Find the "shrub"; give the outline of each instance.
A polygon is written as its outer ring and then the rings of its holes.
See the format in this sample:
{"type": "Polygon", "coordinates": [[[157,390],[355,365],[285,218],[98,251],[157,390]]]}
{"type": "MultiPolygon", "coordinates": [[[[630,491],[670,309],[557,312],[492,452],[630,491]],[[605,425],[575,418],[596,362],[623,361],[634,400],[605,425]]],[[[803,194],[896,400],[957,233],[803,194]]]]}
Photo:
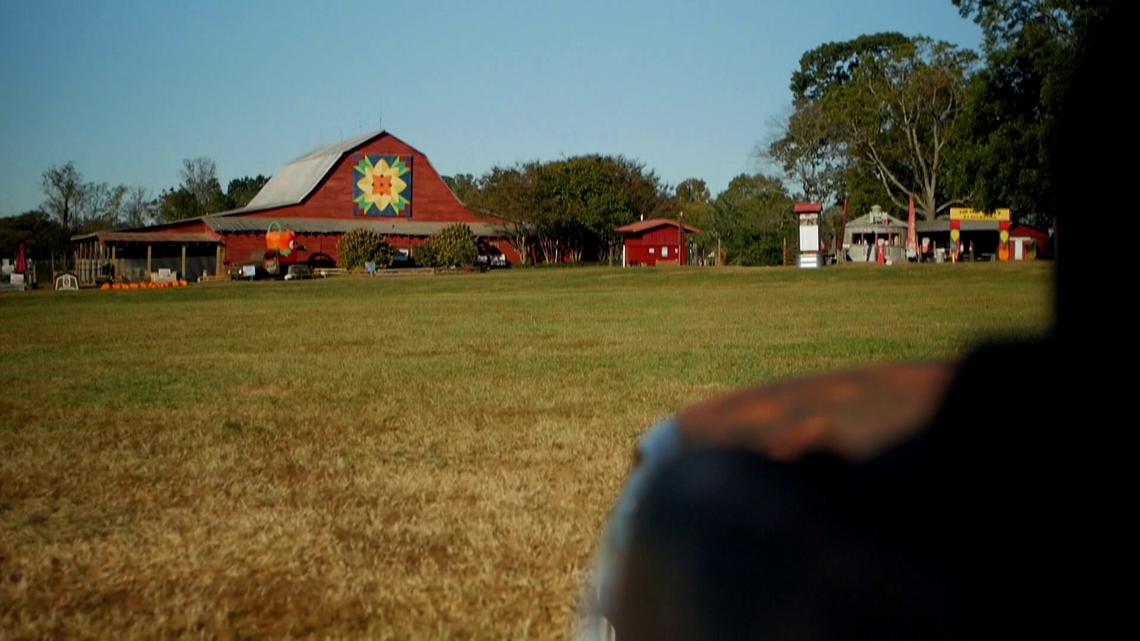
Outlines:
{"type": "Polygon", "coordinates": [[[475,264],[478,253],[478,239],[468,226],[461,224],[454,224],[440,230],[430,238],[421,249],[421,254],[430,260],[429,265],[439,267],[469,267],[475,264]]]}
{"type": "Polygon", "coordinates": [[[427,267],[434,267],[436,264],[435,254],[431,239],[429,239],[419,246],[414,248],[413,253],[413,258],[416,265],[427,267]]]}
{"type": "Polygon", "coordinates": [[[370,230],[359,228],[346,232],[337,244],[338,260],[339,266],[346,269],[359,269],[364,268],[367,262],[375,262],[378,269],[390,267],[392,260],[392,251],[387,241],[382,235],[370,230]]]}

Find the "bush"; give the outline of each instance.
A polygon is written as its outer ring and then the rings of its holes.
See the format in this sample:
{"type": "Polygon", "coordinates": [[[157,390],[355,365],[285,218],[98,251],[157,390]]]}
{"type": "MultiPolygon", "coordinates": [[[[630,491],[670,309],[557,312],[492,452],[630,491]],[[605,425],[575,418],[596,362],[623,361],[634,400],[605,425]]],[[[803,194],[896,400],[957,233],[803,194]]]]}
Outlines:
{"type": "Polygon", "coordinates": [[[454,224],[440,230],[430,238],[421,249],[417,256],[424,256],[424,264],[436,267],[469,267],[475,264],[478,254],[478,239],[468,226],[461,224],[454,224]]]}
{"type": "Polygon", "coordinates": [[[433,248],[431,239],[429,239],[419,246],[414,248],[413,253],[413,258],[416,265],[426,267],[432,267],[436,265],[435,253],[433,248]]]}
{"type": "Polygon", "coordinates": [[[351,230],[344,234],[337,244],[338,260],[339,266],[346,269],[359,269],[364,268],[366,263],[374,262],[378,269],[389,267],[392,263],[392,254],[391,247],[383,236],[373,231],[361,228],[351,230]]]}

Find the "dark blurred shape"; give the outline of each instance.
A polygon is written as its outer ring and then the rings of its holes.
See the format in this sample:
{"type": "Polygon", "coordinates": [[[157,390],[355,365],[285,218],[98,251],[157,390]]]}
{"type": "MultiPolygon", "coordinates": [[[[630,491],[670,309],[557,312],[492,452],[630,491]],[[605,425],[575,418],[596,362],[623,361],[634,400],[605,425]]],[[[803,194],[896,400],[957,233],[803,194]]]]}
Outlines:
{"type": "Polygon", "coordinates": [[[987,345],[974,351],[960,367],[902,365],[830,375],[727,396],[678,415],[687,449],[650,480],[631,524],[629,551],[618,577],[611,619],[620,641],[720,639],[962,639],[1099,637],[1118,628],[1126,612],[1131,562],[1122,554],[1126,508],[1111,498],[1129,485],[1131,466],[1119,438],[1132,430],[1123,381],[1130,380],[1136,334],[1130,331],[1129,249],[1115,248],[1110,230],[1129,203],[1109,197],[1136,183],[1129,155],[1136,147],[1129,88],[1113,91],[1132,68],[1136,2],[1115,2],[1083,52],[1064,112],[1058,150],[1062,212],[1058,227],[1057,322],[1053,336],[1041,341],[987,345]],[[1030,397],[1048,401],[1051,419],[1045,427],[1024,422],[1005,399],[1030,397]],[[888,394],[909,394],[911,412],[874,421],[888,394]],[[862,420],[844,423],[854,404],[863,408],[862,420]]]}

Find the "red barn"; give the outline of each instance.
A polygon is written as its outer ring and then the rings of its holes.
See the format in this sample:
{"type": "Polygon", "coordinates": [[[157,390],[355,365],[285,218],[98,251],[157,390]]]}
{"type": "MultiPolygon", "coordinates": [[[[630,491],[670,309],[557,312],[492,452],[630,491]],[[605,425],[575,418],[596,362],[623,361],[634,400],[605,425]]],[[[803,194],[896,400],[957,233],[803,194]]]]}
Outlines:
{"type": "Polygon", "coordinates": [[[424,154],[383,130],[321,147],[290,162],[279,169],[247,206],[236,210],[122,232],[100,232],[76,239],[79,243],[99,246],[85,250],[87,255],[108,256],[114,247],[117,261],[134,261],[135,272],[144,273],[143,254],[147,272],[159,266],[172,268],[192,279],[204,272],[217,275],[231,263],[247,261],[254,253],[266,250],[266,233],[273,221],[296,233],[299,262],[330,265],[337,260],[336,243],[346,231],[364,226],[385,235],[393,248],[413,250],[439,229],[455,223],[467,224],[480,239],[484,251],[503,254],[509,261],[518,262],[519,256],[503,235],[497,220],[473,215],[449,189],[424,154]]]}
{"type": "Polygon", "coordinates": [[[684,235],[699,233],[698,229],[685,224],[683,234],[681,224],[677,221],[666,219],[652,219],[637,222],[617,228],[616,232],[623,237],[623,266],[655,265],[659,263],[676,264],[686,264],[688,259],[687,241],[683,242],[684,235]]]}

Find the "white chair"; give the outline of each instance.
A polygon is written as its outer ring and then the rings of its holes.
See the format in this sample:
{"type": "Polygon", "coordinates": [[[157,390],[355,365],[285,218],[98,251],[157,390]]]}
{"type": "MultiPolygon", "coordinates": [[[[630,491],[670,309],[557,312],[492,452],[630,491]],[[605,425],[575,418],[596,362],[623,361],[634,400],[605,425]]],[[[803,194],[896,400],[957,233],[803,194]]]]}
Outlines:
{"type": "Polygon", "coordinates": [[[58,291],[79,291],[79,283],[77,278],[74,274],[66,273],[57,277],[55,283],[55,289],[58,291]]]}

